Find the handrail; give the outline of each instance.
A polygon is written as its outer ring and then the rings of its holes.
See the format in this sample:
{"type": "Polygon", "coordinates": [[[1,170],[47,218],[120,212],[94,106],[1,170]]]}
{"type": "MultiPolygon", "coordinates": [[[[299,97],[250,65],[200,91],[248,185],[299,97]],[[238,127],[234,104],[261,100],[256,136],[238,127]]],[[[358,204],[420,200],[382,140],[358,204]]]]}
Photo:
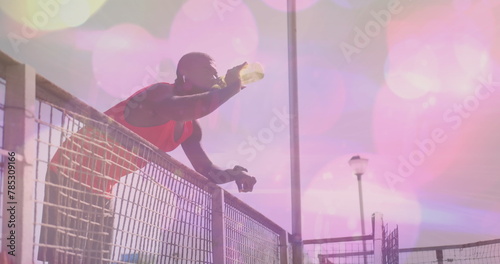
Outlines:
{"type": "Polygon", "coordinates": [[[277,224],[247,204],[236,197],[232,195],[228,192],[224,191],[225,200],[231,205],[236,208],[243,213],[248,214],[246,215],[251,215],[253,219],[264,225],[271,230],[279,234],[285,230],[277,224]]]}
{"type": "Polygon", "coordinates": [[[400,253],[404,252],[408,252],[429,251],[439,250],[454,249],[459,249],[475,247],[489,245],[493,244],[500,243],[500,239],[494,239],[492,240],[482,241],[471,243],[463,244],[447,245],[439,246],[423,247],[409,248],[405,248],[399,249],[400,253]]]}
{"type": "Polygon", "coordinates": [[[319,239],[315,239],[303,240],[304,245],[309,244],[323,244],[328,243],[345,242],[358,241],[367,240],[371,240],[373,239],[373,235],[367,235],[363,236],[359,236],[345,237],[331,238],[319,239]]]}

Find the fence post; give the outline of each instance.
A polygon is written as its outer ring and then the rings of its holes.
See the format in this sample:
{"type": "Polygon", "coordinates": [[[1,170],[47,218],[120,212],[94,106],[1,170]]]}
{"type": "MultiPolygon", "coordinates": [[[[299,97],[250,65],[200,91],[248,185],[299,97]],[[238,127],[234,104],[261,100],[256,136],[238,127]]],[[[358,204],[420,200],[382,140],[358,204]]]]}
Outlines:
{"type": "Polygon", "coordinates": [[[283,229],[279,234],[279,248],[280,260],[280,264],[288,264],[288,253],[289,255],[288,248],[288,233],[287,231],[283,229]]]}
{"type": "Polygon", "coordinates": [[[383,254],[382,250],[383,246],[383,221],[382,214],[377,212],[372,215],[373,240],[374,256],[374,264],[383,264],[383,254]]]}
{"type": "Polygon", "coordinates": [[[226,263],[226,236],[225,221],[224,217],[225,213],[224,206],[225,205],[224,198],[224,190],[221,188],[215,188],[212,194],[212,235],[213,263],[226,263]]]}
{"type": "Polygon", "coordinates": [[[36,149],[35,140],[35,125],[34,121],[36,74],[34,69],[28,65],[16,64],[6,66],[6,87],[4,117],[4,131],[3,146],[7,152],[4,158],[3,191],[3,208],[2,233],[3,243],[2,251],[7,251],[15,264],[33,263],[34,229],[34,213],[35,153],[36,149]]]}
{"type": "Polygon", "coordinates": [[[444,262],[443,255],[443,251],[441,250],[436,250],[436,256],[438,263],[438,264],[442,264],[444,263],[443,260],[444,262]]]}

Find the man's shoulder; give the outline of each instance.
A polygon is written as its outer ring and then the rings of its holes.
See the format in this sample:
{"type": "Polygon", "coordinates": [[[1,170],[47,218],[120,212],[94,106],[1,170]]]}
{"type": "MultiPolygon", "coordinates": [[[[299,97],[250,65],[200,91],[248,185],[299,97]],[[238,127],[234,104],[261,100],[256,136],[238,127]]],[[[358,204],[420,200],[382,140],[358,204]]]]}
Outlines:
{"type": "Polygon", "coordinates": [[[165,82],[159,82],[157,83],[152,84],[147,88],[150,89],[155,89],[159,88],[166,89],[172,89],[174,88],[174,84],[165,82]]]}
{"type": "Polygon", "coordinates": [[[160,83],[155,83],[147,87],[146,87],[145,91],[156,92],[158,93],[173,92],[174,88],[174,84],[163,82],[158,82],[160,83]]]}

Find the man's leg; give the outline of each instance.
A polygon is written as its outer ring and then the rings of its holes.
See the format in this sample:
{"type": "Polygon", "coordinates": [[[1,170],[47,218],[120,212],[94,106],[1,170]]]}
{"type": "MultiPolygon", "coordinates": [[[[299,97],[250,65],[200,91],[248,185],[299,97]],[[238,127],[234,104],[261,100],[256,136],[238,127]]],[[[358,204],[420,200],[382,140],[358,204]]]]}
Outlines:
{"type": "Polygon", "coordinates": [[[50,170],[46,174],[46,184],[42,220],[42,226],[40,236],[40,246],[38,254],[38,260],[46,261],[50,264],[63,264],[86,263],[82,261],[88,230],[88,219],[89,204],[86,200],[90,190],[73,179],[50,170]]]}
{"type": "Polygon", "coordinates": [[[40,245],[38,253],[38,260],[45,261],[49,262],[51,264],[56,263],[55,259],[56,259],[55,253],[56,239],[57,217],[58,211],[55,205],[58,203],[58,192],[57,188],[52,185],[58,185],[57,176],[53,175],[53,171],[48,170],[46,174],[45,182],[46,182],[45,188],[43,209],[42,212],[42,225],[40,233],[40,238],[39,243],[40,245]]]}
{"type": "Polygon", "coordinates": [[[84,248],[84,263],[99,264],[110,263],[111,257],[113,228],[114,216],[114,211],[112,205],[112,200],[95,193],[88,193],[87,198],[89,206],[86,211],[88,212],[86,218],[88,223],[86,237],[87,238],[84,248]]]}

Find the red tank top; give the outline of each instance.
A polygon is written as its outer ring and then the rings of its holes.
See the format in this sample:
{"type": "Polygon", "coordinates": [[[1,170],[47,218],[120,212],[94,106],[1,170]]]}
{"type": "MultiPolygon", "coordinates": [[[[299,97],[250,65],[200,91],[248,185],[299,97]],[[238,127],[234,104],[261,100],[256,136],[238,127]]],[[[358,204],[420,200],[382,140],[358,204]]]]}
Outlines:
{"type": "MultiPolygon", "coordinates": [[[[95,128],[86,126],[81,129],[72,135],[62,143],[60,148],[56,152],[51,161],[51,170],[52,170],[62,175],[79,181],[91,188],[96,192],[101,193],[111,193],[112,188],[117,181],[122,177],[128,174],[143,168],[148,162],[126,149],[119,143],[106,137],[105,132],[95,128]]],[[[125,119],[124,113],[128,102],[135,96],[145,91],[149,87],[145,87],[135,93],[127,99],[121,102],[104,112],[107,115],[156,146],[161,150],[167,152],[173,150],[191,136],[193,130],[192,121],[185,121],[183,131],[179,139],[175,141],[174,134],[174,129],[177,122],[172,120],[162,125],[147,127],[137,127],[129,124],[125,119]]]]}

